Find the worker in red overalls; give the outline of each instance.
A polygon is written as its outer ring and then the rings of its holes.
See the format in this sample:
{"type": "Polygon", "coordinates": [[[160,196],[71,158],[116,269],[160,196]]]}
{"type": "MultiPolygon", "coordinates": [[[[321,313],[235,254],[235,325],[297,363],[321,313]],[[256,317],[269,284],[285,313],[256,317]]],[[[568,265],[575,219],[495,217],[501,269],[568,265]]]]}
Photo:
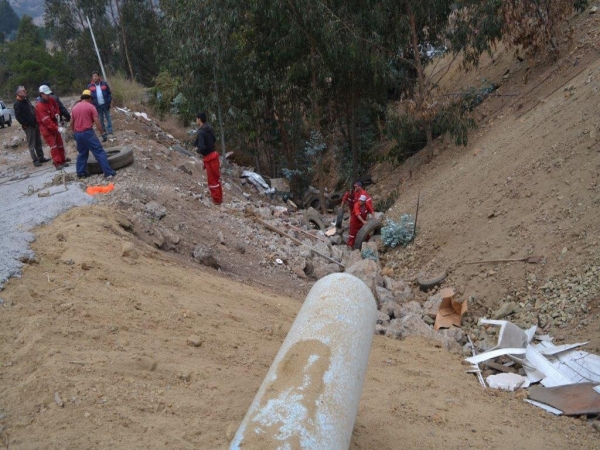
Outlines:
{"type": "Polygon", "coordinates": [[[63,130],[59,125],[57,117],[60,117],[60,109],[58,104],[55,99],[51,96],[52,92],[46,84],[39,87],[41,98],[35,105],[36,120],[40,128],[40,132],[45,141],[50,148],[50,154],[52,158],[54,166],[58,170],[68,167],[70,159],[65,157],[65,151],[61,133],[63,130]]]}
{"type": "Polygon", "coordinates": [[[353,213],[354,207],[358,200],[361,195],[365,195],[366,199],[365,204],[369,213],[374,215],[374,210],[371,197],[366,190],[362,188],[362,183],[358,181],[354,183],[354,184],[351,190],[344,193],[342,200],[342,205],[347,205],[351,214],[353,213]]]}
{"type": "Polygon", "coordinates": [[[197,147],[197,152],[203,156],[203,161],[206,171],[209,190],[214,204],[219,206],[222,202],[223,198],[221,181],[220,164],[219,154],[214,149],[216,138],[204,112],[197,113],[196,122],[199,127],[194,145],[197,147]]]}
{"type": "Polygon", "coordinates": [[[348,246],[352,249],[354,246],[356,236],[359,231],[367,222],[367,218],[369,214],[369,210],[366,203],[367,201],[367,197],[365,194],[361,194],[358,198],[358,201],[354,203],[353,209],[352,213],[350,217],[350,225],[348,242],[348,246]]]}

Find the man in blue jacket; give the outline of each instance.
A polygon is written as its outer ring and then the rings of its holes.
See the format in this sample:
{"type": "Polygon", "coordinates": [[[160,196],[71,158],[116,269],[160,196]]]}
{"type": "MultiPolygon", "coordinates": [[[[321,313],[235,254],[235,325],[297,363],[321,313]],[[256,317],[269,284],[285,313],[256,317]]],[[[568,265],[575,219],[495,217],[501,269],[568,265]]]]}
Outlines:
{"type": "MultiPolygon", "coordinates": [[[[97,109],[103,130],[109,134],[113,134],[111,117],[110,114],[110,110],[112,99],[111,91],[109,85],[104,81],[102,81],[98,72],[95,70],[92,74],[92,81],[86,88],[91,91],[92,98],[92,103],[97,109]]],[[[102,135],[105,141],[106,135],[102,135]]]]}

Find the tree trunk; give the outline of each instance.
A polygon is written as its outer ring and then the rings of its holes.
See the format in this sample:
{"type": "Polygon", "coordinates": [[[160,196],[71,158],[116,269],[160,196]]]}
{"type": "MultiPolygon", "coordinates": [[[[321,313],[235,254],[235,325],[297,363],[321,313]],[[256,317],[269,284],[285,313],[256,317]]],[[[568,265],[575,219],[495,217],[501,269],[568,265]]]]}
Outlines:
{"type": "MultiPolygon", "coordinates": [[[[312,97],[314,121],[316,130],[320,133],[320,122],[321,116],[319,104],[319,100],[316,67],[316,45],[313,37],[311,35],[310,43],[311,41],[311,69],[312,75],[311,79],[312,83],[312,97]]],[[[323,154],[318,155],[317,166],[317,174],[319,186],[319,196],[321,213],[326,215],[326,204],[324,191],[325,183],[323,169],[323,154]]]]}
{"type": "MultiPolygon", "coordinates": [[[[426,89],[425,82],[424,69],[422,64],[416,27],[416,17],[409,4],[408,8],[411,39],[411,45],[413,50],[418,79],[418,107],[421,112],[425,112],[426,89]]],[[[432,124],[429,119],[425,119],[425,128],[427,140],[427,144],[431,151],[433,151],[432,146],[433,139],[432,124]]]]}
{"type": "Polygon", "coordinates": [[[128,49],[125,31],[123,24],[123,20],[120,9],[119,0],[115,0],[116,10],[117,8],[117,14],[119,18],[119,26],[121,30],[121,33],[124,50],[127,63],[129,71],[130,79],[132,82],[134,79],[134,75],[128,49]]]}
{"type": "MultiPolygon", "coordinates": [[[[221,100],[219,94],[217,76],[216,63],[213,67],[214,82],[216,98],[217,98],[219,129],[220,127],[220,135],[222,151],[223,166],[225,169],[228,165],[226,157],[225,137],[224,132],[224,127],[222,115],[222,111],[221,100]]],[[[217,65],[219,60],[217,55],[217,65]]]]}
{"type": "Polygon", "coordinates": [[[350,131],[349,129],[350,138],[352,161],[352,176],[353,182],[357,179],[358,175],[358,151],[356,143],[356,136],[355,99],[355,92],[354,87],[351,90],[350,113],[350,131]]]}

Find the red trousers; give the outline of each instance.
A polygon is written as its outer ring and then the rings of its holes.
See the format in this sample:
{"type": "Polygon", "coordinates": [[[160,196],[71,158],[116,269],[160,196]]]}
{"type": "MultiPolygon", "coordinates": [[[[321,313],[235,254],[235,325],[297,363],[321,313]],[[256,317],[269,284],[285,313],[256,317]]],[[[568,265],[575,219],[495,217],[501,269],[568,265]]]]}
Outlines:
{"type": "Polygon", "coordinates": [[[359,219],[353,216],[351,216],[350,221],[349,235],[348,242],[348,247],[353,248],[358,231],[362,228],[363,224],[359,219]]]}
{"type": "Polygon", "coordinates": [[[210,193],[214,204],[218,205],[222,203],[223,198],[221,180],[220,165],[219,154],[215,151],[214,151],[203,158],[204,165],[207,173],[207,180],[210,193]]]}
{"type": "Polygon", "coordinates": [[[42,135],[45,141],[50,148],[50,154],[52,158],[55,167],[64,164],[66,161],[65,151],[61,134],[57,131],[55,132],[51,132],[47,134],[42,135]]]}

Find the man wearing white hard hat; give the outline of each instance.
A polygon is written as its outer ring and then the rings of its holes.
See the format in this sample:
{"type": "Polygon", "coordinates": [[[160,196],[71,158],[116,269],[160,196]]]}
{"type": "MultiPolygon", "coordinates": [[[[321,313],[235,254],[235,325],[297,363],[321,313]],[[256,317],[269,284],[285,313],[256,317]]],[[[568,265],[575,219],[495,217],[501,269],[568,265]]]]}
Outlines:
{"type": "Polygon", "coordinates": [[[60,117],[60,109],[58,104],[51,95],[53,91],[46,85],[42,85],[39,89],[41,100],[37,102],[35,108],[36,118],[40,128],[40,132],[49,147],[54,166],[58,170],[68,167],[70,159],[65,157],[65,151],[61,133],[63,130],[59,125],[57,117],[60,117]]]}

